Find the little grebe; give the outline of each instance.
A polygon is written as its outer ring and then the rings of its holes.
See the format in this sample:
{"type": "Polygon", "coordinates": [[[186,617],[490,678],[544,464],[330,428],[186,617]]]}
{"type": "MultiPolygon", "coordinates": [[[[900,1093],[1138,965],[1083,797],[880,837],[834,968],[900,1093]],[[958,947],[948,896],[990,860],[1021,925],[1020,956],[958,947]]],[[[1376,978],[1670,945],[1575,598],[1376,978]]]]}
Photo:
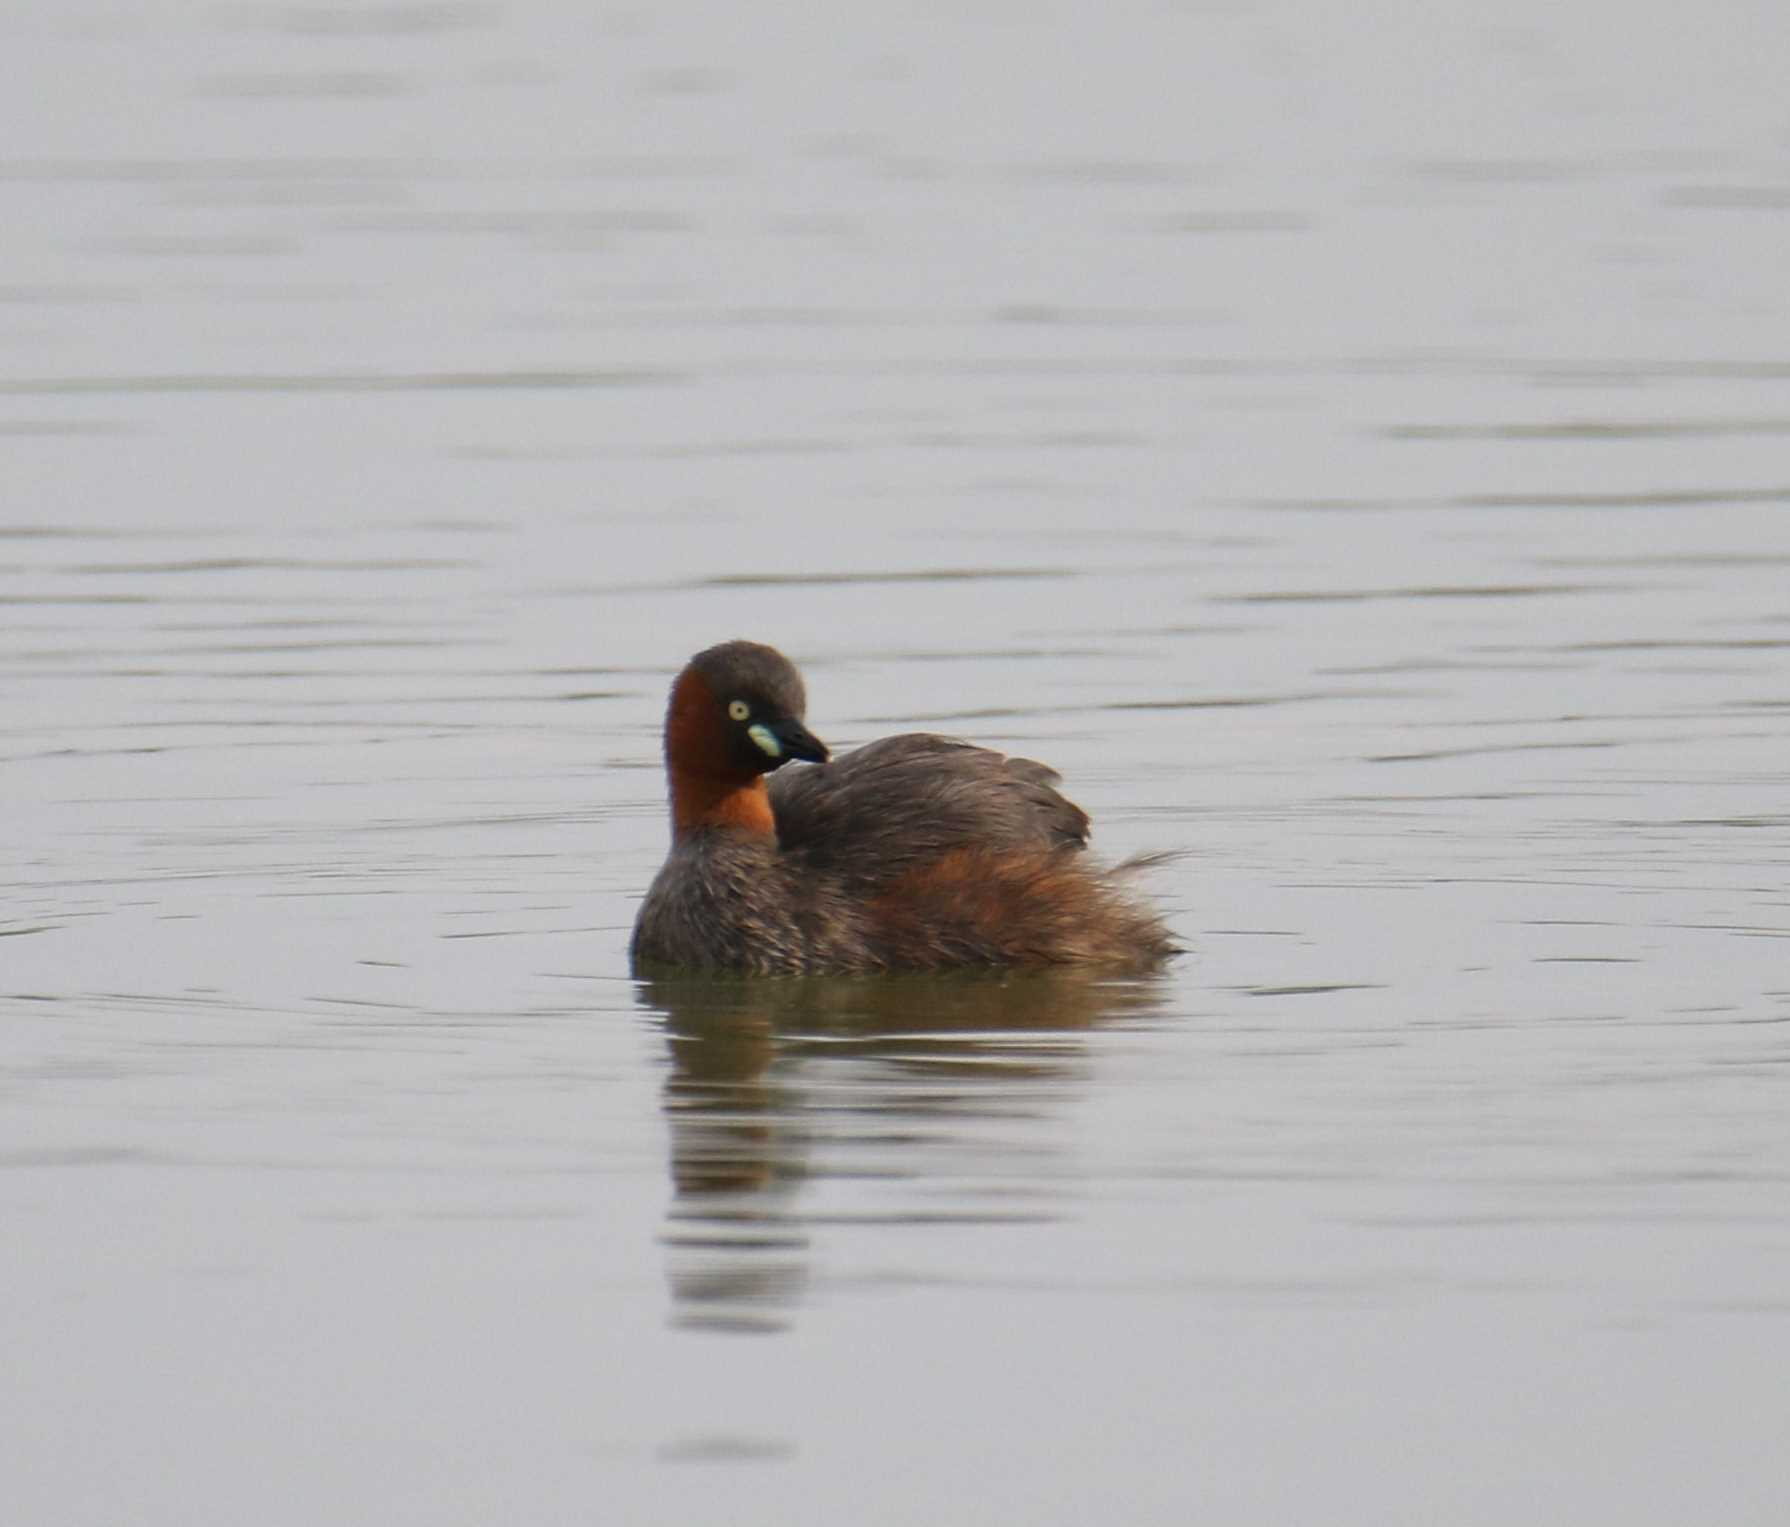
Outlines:
{"type": "Polygon", "coordinates": [[[1090,829],[1087,815],[1053,788],[1059,777],[1044,765],[933,734],[903,734],[873,742],[835,761],[804,725],[805,691],[796,667],[772,647],[734,640],[697,653],[673,683],[663,739],[672,813],[672,847],[637,916],[631,949],[634,966],[667,966],[771,974],[1077,964],[1137,969],[1152,967],[1178,951],[1160,918],[1121,889],[1120,879],[1147,858],[1104,870],[1082,854],[1090,829]],[[817,764],[766,779],[793,758],[817,764]]]}

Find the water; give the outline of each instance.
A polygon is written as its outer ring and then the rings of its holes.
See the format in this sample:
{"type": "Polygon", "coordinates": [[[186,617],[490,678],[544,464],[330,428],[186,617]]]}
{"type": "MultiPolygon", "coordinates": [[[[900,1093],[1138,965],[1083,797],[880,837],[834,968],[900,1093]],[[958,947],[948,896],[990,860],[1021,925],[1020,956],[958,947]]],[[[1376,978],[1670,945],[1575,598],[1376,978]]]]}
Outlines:
{"type": "Polygon", "coordinates": [[[1670,6],[960,8],[881,12],[470,5],[37,5],[0,20],[7,251],[0,275],[0,774],[8,794],[0,1052],[0,1496],[17,1522],[1651,1522],[1784,1520],[1790,1132],[1785,1129],[1790,340],[1780,7],[1737,4],[1694,24],[1670,6]],[[634,984],[624,938],[666,835],[655,738],[668,676],[691,650],[735,634],[777,642],[805,665],[816,731],[838,748],[918,725],[1049,758],[1095,817],[1100,850],[1188,849],[1153,888],[1193,952],[1160,981],[634,984]]]}

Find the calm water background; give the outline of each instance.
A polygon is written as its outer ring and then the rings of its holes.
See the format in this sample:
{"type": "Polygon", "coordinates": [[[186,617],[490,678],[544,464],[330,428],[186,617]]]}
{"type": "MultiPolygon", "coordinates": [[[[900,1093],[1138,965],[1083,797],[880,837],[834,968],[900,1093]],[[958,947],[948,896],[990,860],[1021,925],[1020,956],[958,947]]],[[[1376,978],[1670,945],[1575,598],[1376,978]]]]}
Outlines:
{"type": "Polygon", "coordinates": [[[964,1522],[1777,1523],[1790,1518],[1790,1076],[1790,680],[1790,12],[1778,3],[1642,4],[755,7],[14,1],[0,20],[0,680],[6,900],[0,930],[0,1514],[10,1523],[964,1522]],[[837,747],[918,726],[1048,757],[1094,814],[1103,851],[1190,849],[1155,887],[1193,952],[1158,984],[811,983],[782,990],[636,986],[624,936],[665,840],[656,733],[669,673],[697,646],[738,634],[777,642],[807,667],[815,728],[837,747]]]}

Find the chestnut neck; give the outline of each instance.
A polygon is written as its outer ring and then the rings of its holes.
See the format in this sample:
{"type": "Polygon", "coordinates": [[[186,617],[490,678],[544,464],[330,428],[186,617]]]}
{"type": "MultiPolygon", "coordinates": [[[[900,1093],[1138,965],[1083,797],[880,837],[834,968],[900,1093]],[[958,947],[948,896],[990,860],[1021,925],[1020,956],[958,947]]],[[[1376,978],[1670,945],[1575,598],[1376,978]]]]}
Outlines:
{"type": "Polygon", "coordinates": [[[693,669],[686,669],[673,685],[664,738],[674,837],[680,839],[706,828],[730,828],[775,838],[775,823],[764,775],[743,772],[730,760],[727,729],[719,700],[706,680],[693,669]]]}
{"type": "Polygon", "coordinates": [[[775,838],[775,821],[764,777],[758,776],[747,779],[675,770],[671,770],[671,805],[674,837],[682,838],[706,828],[731,828],[775,838]]]}

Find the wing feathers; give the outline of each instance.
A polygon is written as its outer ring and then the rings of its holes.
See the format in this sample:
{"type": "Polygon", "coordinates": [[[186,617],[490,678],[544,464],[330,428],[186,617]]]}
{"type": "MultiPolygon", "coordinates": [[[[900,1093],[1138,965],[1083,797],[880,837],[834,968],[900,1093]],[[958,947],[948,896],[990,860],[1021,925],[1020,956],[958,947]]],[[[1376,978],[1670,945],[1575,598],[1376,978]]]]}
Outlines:
{"type": "Polygon", "coordinates": [[[1054,788],[1060,777],[1045,765],[932,734],[903,734],[879,740],[822,766],[778,771],[769,782],[780,842],[785,852],[863,888],[873,888],[953,849],[967,847],[1080,849],[1088,839],[1089,817],[1054,788]]]}

